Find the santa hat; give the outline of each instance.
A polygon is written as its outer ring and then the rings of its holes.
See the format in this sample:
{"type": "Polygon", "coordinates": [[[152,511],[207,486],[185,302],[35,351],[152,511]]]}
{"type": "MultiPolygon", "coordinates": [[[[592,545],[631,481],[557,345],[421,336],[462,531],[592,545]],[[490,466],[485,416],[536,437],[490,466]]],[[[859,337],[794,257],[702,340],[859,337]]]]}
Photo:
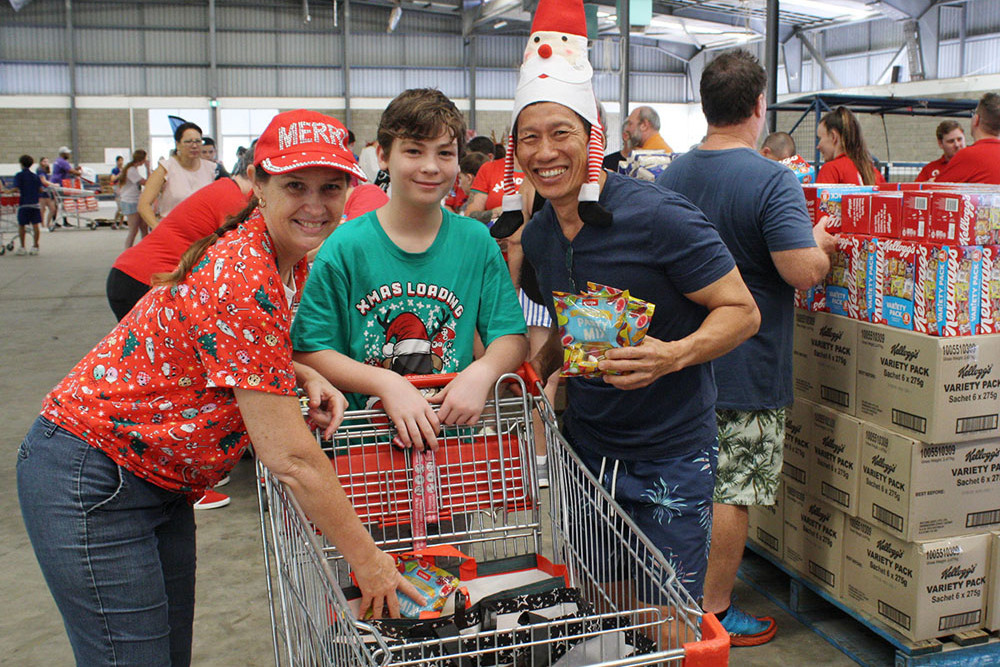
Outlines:
{"type": "Polygon", "coordinates": [[[404,312],[397,316],[385,330],[386,342],[382,349],[384,359],[409,354],[428,354],[431,350],[431,346],[425,326],[419,318],[412,313],[404,312]]]}
{"type": "Polygon", "coordinates": [[[512,115],[512,132],[508,139],[504,168],[502,214],[490,230],[494,237],[503,238],[510,235],[523,224],[522,203],[514,182],[514,140],[513,131],[520,113],[526,106],[541,102],[556,102],[574,111],[591,125],[588,147],[588,163],[587,178],[579,193],[579,212],[583,223],[605,227],[611,224],[611,214],[598,204],[600,192],[599,178],[605,143],[603,128],[599,119],[597,100],[592,87],[593,70],[587,56],[587,40],[586,19],[582,0],[539,0],[519,76],[512,115]]]}

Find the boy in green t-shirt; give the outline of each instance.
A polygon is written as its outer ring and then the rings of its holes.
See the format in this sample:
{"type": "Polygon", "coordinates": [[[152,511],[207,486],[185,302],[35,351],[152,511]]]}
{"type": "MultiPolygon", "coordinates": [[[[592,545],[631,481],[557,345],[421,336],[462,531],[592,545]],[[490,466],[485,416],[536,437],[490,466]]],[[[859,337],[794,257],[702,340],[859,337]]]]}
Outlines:
{"type": "Polygon", "coordinates": [[[498,247],[483,224],[442,209],[441,202],[455,182],[466,132],[464,120],[452,101],[435,89],[416,89],[403,92],[387,106],[377,133],[379,166],[389,173],[392,186],[390,202],[338,229],[320,248],[291,331],[296,360],[313,367],[346,392],[352,409],[364,408],[366,395],[379,397],[404,446],[436,448],[440,424],[474,424],[498,377],[519,367],[527,352],[523,314],[498,247]],[[402,375],[430,373],[459,373],[441,392],[427,400],[402,375]],[[477,331],[486,349],[481,358],[473,360],[473,342],[477,331]],[[440,405],[436,415],[430,404],[440,405]]]}

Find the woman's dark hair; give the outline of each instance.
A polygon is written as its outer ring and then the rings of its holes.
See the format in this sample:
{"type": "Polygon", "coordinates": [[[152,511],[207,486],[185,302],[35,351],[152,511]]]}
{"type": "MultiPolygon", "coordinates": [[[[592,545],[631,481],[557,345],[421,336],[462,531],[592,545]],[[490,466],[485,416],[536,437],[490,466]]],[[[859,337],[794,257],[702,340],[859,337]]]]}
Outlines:
{"type": "MultiPolygon", "coordinates": [[[[175,285],[181,282],[195,265],[201,260],[208,248],[230,231],[248,219],[258,205],[258,198],[254,195],[250,199],[245,208],[228,218],[217,230],[205,237],[195,242],[184,252],[175,270],[169,273],[160,273],[152,275],[152,282],[153,286],[164,285],[175,285]]],[[[262,185],[267,184],[271,175],[259,168],[255,173],[255,184],[262,185]]]]}
{"type": "Polygon", "coordinates": [[[174,133],[174,137],[175,143],[179,143],[181,140],[185,131],[192,129],[196,130],[201,135],[203,134],[202,129],[196,124],[192,122],[185,122],[178,126],[174,133]]]}
{"type": "Polygon", "coordinates": [[[123,182],[126,178],[127,173],[129,169],[145,162],[147,158],[147,152],[142,149],[138,149],[133,152],[131,161],[124,166],[121,172],[120,178],[123,182]]]}
{"type": "Polygon", "coordinates": [[[839,106],[822,117],[821,122],[828,132],[836,130],[841,139],[841,144],[845,153],[857,169],[862,178],[863,185],[872,185],[876,183],[876,172],[869,152],[862,134],[860,124],[854,114],[847,107],[839,106]]]}

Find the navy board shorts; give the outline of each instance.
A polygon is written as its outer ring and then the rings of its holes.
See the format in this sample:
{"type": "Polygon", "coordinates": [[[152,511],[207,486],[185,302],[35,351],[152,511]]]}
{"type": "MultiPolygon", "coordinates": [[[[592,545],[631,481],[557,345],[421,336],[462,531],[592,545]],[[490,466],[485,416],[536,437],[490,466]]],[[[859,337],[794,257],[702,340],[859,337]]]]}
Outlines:
{"type": "Polygon", "coordinates": [[[17,217],[19,226],[25,226],[37,224],[41,224],[42,220],[41,209],[37,206],[23,206],[18,208],[17,217]]]}
{"type": "MultiPolygon", "coordinates": [[[[667,457],[651,460],[616,460],[596,453],[565,427],[563,432],[573,449],[592,473],[655,547],[665,556],[683,587],[697,602],[702,598],[711,534],[713,504],[712,498],[718,452],[717,441],[667,457]]],[[[584,537],[594,546],[593,553],[600,562],[593,563],[593,571],[601,573],[598,582],[637,580],[642,602],[663,606],[668,603],[658,598],[662,581],[653,586],[646,578],[655,570],[627,556],[616,563],[614,556],[624,556],[629,547],[622,547],[622,537],[612,528],[591,528],[598,535],[584,537]]],[[[595,521],[580,521],[593,527],[608,522],[599,518],[595,521]]]]}

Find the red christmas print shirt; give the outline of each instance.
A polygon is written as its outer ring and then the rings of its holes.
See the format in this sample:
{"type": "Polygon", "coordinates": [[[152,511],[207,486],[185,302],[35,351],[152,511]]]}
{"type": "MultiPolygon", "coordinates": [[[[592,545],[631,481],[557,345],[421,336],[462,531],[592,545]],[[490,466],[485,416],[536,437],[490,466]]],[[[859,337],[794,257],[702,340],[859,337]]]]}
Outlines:
{"type": "MultiPolygon", "coordinates": [[[[249,441],[232,389],[239,388],[292,396],[296,390],[289,335],[291,313],[279,275],[271,239],[258,212],[215,243],[179,285],[154,287],[112,331],[46,397],[41,414],[100,449],[125,469],[163,488],[195,495],[220,480],[237,462],[249,441]]],[[[295,267],[295,285],[304,284],[308,268],[305,259],[295,267]]]]}

